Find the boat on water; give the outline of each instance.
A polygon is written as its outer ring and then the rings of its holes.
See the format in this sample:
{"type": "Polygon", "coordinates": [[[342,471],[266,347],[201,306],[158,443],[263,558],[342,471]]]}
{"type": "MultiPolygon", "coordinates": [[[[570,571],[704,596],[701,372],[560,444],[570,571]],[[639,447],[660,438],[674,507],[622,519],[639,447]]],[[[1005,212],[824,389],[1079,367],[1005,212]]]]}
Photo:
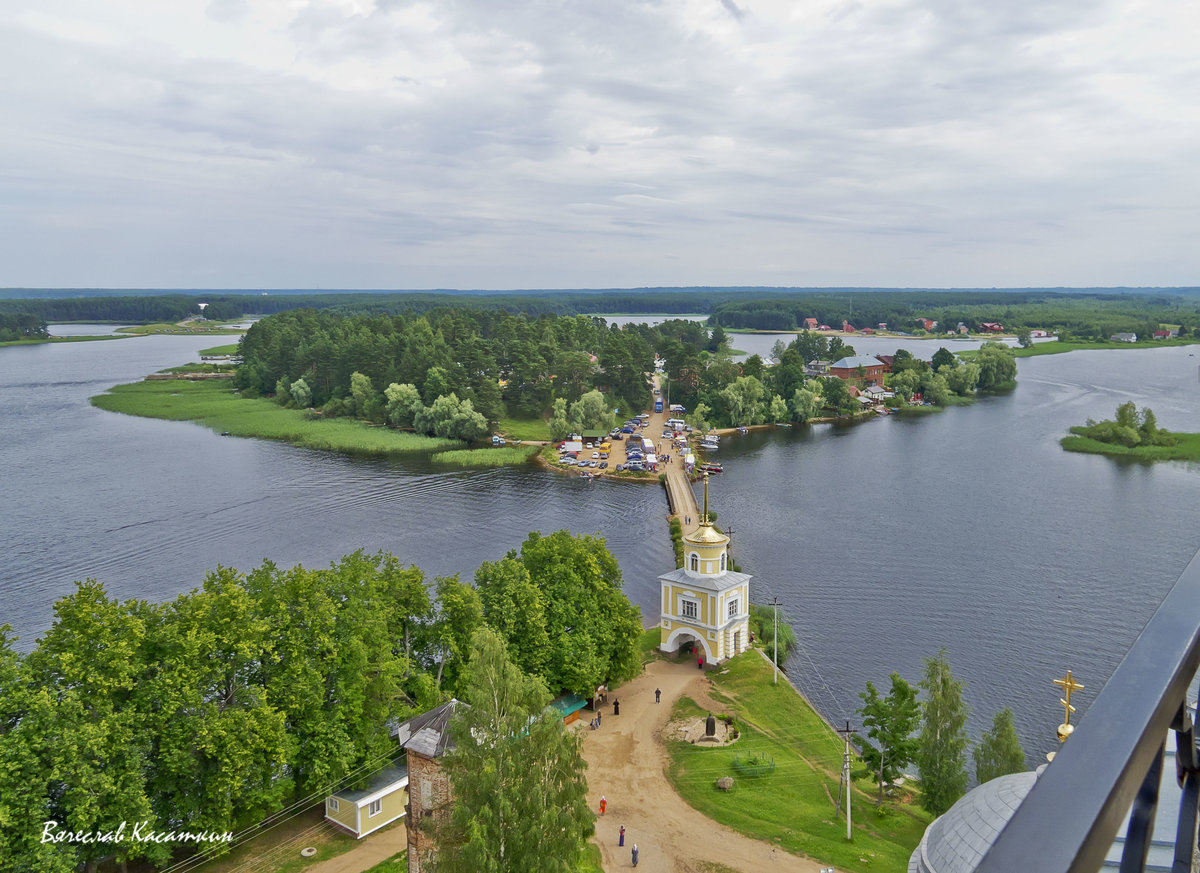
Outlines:
{"type": "Polygon", "coordinates": [[[588,472],[581,472],[579,475],[580,478],[587,480],[591,480],[595,478],[595,474],[588,472]]]}
{"type": "Polygon", "coordinates": [[[721,464],[716,462],[709,462],[699,465],[698,469],[703,472],[715,473],[719,473],[723,471],[723,468],[721,464]]]}
{"type": "Polygon", "coordinates": [[[748,433],[748,428],[744,426],[742,426],[737,428],[737,429],[739,433],[740,434],[744,435],[748,433]]]}
{"type": "Polygon", "coordinates": [[[707,450],[715,450],[719,449],[719,444],[713,442],[709,442],[705,441],[700,444],[699,448],[707,450]]]}

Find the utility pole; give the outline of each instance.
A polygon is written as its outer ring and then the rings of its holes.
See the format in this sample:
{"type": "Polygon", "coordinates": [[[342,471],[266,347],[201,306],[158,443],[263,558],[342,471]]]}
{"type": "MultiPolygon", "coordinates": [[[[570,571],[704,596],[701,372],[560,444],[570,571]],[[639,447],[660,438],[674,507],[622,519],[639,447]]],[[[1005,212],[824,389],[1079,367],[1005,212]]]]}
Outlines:
{"type": "Polygon", "coordinates": [[[780,604],[777,595],[770,604],[774,607],[774,628],[773,645],[774,677],[773,684],[777,684],[778,678],[778,608],[780,604]]]}
{"type": "Polygon", "coordinates": [[[839,788],[839,812],[841,803],[842,791],[844,786],[846,805],[846,841],[852,841],[851,801],[850,746],[850,735],[858,732],[851,729],[847,719],[845,729],[838,729],[838,733],[844,734],[845,740],[845,746],[841,782],[839,788]]]}

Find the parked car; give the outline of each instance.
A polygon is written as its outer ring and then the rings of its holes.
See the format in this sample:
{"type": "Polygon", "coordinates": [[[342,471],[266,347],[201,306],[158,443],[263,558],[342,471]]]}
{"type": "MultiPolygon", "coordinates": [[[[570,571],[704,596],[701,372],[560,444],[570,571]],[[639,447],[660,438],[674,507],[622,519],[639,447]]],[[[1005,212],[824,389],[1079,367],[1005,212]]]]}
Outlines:
{"type": "Polygon", "coordinates": [[[595,451],[594,450],[591,454],[591,458],[596,459],[598,459],[600,456],[599,452],[595,451]]]}
{"type": "Polygon", "coordinates": [[[608,466],[608,461],[605,460],[600,463],[599,468],[602,469],[607,469],[609,465],[608,466]]]}
{"type": "Polygon", "coordinates": [[[625,434],[633,434],[633,428],[629,426],[626,426],[621,429],[620,433],[625,434]]]}
{"type": "Polygon", "coordinates": [[[609,457],[609,453],[605,451],[601,451],[603,452],[600,452],[600,458],[602,459],[606,459],[609,457]]]}
{"type": "Polygon", "coordinates": [[[616,465],[616,471],[619,472],[623,471],[626,469],[626,465],[623,463],[616,465]]]}

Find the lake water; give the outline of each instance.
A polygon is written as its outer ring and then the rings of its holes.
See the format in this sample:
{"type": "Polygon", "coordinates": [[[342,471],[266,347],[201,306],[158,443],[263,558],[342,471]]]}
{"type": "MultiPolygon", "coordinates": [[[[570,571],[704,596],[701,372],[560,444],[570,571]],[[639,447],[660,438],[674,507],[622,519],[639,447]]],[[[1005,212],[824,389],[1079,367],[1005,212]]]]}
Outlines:
{"type": "MultiPolygon", "coordinates": [[[[1125,399],[1153,407],[1163,428],[1200,430],[1198,359],[1185,348],[1086,352],[1020,360],[1017,390],[939,414],[753,433],[724,440],[719,454],[728,471],[711,480],[711,497],[760,602],[777,595],[803,643],[788,672],[831,720],[852,719],[866,680],[882,684],[892,669],[916,681],[923,658],[944,644],[973,709],[971,729],[976,737],[998,707],[1011,705],[1030,756],[1049,750],[1062,713],[1053,679],[1070,667],[1088,688],[1077,696],[1081,715],[1197,548],[1200,465],[1172,463],[1149,466],[1065,453],[1056,442],[1071,424],[1108,416],[1125,399]]],[[[196,586],[217,563],[247,569],[264,560],[321,567],[353,549],[388,550],[434,575],[457,573],[469,578],[481,561],[497,559],[533,530],[602,534],[622,566],[628,595],[651,617],[657,616],[658,574],[673,567],[660,487],[583,481],[531,467],[480,471],[436,467],[420,456],[385,462],[324,454],[265,441],[224,438],[198,425],[132,418],[95,410],[87,399],[111,386],[187,360],[220,341],[212,337],[160,336],[105,342],[0,348],[0,451],[7,482],[0,526],[8,552],[0,572],[0,621],[14,625],[26,648],[53,621],[52,604],[80,578],[99,578],[114,596],[163,600],[196,586]]]]}

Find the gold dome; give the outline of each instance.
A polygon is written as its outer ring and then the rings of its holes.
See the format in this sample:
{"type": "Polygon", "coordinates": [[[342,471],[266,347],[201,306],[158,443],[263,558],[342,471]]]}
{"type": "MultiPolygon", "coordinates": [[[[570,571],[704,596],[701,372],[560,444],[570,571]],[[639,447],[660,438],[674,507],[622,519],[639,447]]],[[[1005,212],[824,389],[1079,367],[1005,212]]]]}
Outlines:
{"type": "Polygon", "coordinates": [[[696,545],[726,545],[729,541],[729,537],[715,530],[709,522],[703,520],[697,530],[683,537],[685,542],[696,545]]]}

